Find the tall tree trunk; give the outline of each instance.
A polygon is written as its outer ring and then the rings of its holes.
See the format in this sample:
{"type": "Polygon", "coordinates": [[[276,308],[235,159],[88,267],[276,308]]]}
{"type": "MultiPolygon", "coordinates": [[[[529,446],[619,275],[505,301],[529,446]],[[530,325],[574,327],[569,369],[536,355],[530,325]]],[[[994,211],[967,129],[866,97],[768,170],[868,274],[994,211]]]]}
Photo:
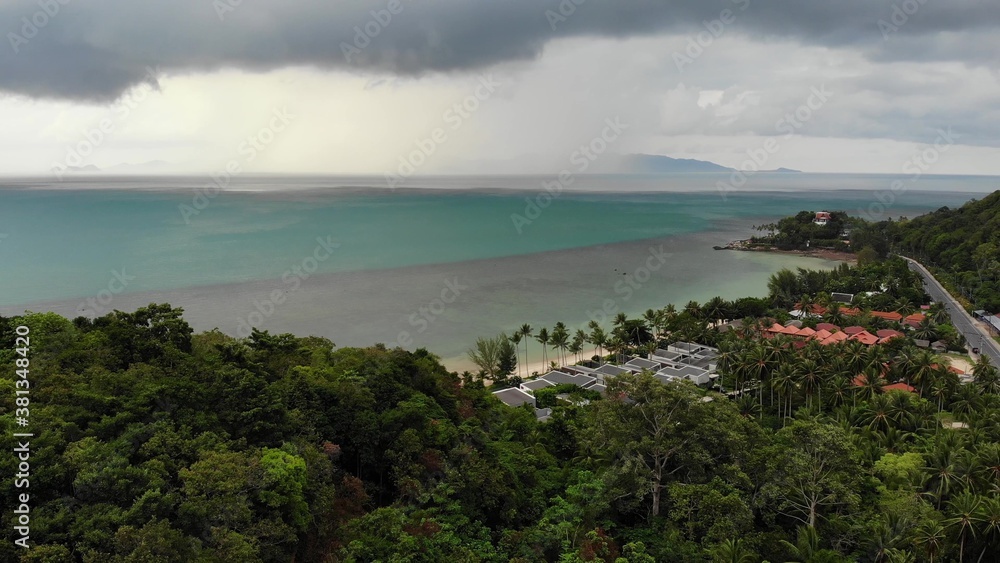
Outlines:
{"type": "Polygon", "coordinates": [[[652,502],[652,508],[651,512],[653,517],[659,516],[661,492],[662,486],[658,481],[654,485],[652,495],[653,495],[652,502]]]}

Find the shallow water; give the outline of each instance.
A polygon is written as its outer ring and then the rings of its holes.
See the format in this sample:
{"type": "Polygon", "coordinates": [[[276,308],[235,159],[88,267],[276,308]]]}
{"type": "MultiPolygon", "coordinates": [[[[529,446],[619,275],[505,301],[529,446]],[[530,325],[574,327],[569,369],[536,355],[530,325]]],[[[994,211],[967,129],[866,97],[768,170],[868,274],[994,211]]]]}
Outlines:
{"type": "MultiPolygon", "coordinates": [[[[102,190],[99,180],[56,186],[25,181],[0,185],[0,315],[30,310],[52,310],[68,316],[90,315],[165,301],[186,308],[188,320],[199,330],[217,327],[231,335],[246,331],[251,324],[273,331],[324,335],[341,345],[401,344],[408,348],[426,347],[460,367],[463,354],[476,337],[512,329],[526,322],[538,327],[564,321],[573,328],[595,317],[605,304],[632,314],[671,303],[765,294],[767,277],[781,267],[831,267],[833,263],[792,256],[716,251],[710,247],[752,234],[751,227],[804,209],[855,210],[873,202],[872,191],[738,191],[721,198],[718,192],[652,191],[663,179],[648,180],[642,193],[609,193],[596,190],[563,192],[534,211],[542,179],[449,179],[440,190],[373,190],[344,181],[288,178],[268,181],[269,190],[249,190],[196,200],[192,179],[110,180],[102,190]],[[486,192],[461,190],[462,186],[485,188],[486,192]]],[[[970,194],[912,192],[900,198],[889,212],[910,215],[967,200],[970,194]]],[[[885,182],[882,177],[870,185],[876,190],[885,182]]]]}

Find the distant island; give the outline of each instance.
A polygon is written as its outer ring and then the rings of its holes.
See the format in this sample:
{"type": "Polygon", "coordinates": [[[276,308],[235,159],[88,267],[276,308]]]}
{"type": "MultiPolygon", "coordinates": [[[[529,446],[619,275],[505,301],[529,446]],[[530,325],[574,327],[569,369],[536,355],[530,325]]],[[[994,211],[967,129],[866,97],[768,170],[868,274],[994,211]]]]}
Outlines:
{"type": "Polygon", "coordinates": [[[102,174],[113,174],[117,175],[126,174],[139,174],[170,173],[175,171],[175,165],[169,162],[160,160],[154,160],[140,163],[120,163],[106,168],[102,168],[92,164],[88,164],[80,166],[71,166],[67,165],[62,171],[63,173],[102,174]]]}
{"type": "MultiPolygon", "coordinates": [[[[708,161],[692,159],[681,159],[660,155],[638,154],[630,154],[622,156],[615,166],[616,171],[620,173],[643,174],[709,173],[729,173],[736,170],[733,168],[724,166],[708,161]]],[[[787,168],[779,168],[775,170],[763,170],[762,173],[801,173],[801,171],[787,168]]]]}

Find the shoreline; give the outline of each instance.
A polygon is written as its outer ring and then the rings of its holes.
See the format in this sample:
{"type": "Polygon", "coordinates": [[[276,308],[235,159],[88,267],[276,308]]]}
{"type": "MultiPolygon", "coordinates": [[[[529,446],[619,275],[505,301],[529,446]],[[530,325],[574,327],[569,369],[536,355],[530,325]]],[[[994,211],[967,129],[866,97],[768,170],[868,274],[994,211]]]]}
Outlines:
{"type": "Polygon", "coordinates": [[[816,258],[833,261],[839,261],[851,264],[856,264],[857,260],[856,255],[850,252],[819,248],[806,250],[788,250],[765,246],[758,247],[754,246],[749,246],[749,241],[745,240],[737,240],[729,243],[725,246],[716,246],[712,248],[715,250],[726,250],[748,252],[755,252],[790,255],[812,258],[816,258]]]}
{"type": "MultiPolygon", "coordinates": [[[[526,380],[532,378],[532,373],[537,372],[539,376],[546,374],[554,368],[550,368],[552,358],[550,357],[549,362],[544,362],[540,359],[527,362],[527,375],[525,375],[524,365],[520,358],[518,361],[518,366],[512,376],[519,376],[526,380]]],[[[466,371],[473,372],[474,367],[468,359],[456,358],[442,358],[441,362],[448,371],[453,371],[459,373],[466,371]]],[[[598,349],[594,347],[592,348],[585,348],[580,354],[581,360],[588,360],[597,354],[598,349]]],[[[576,363],[574,355],[567,353],[567,365],[575,365],[576,363]]],[[[537,355],[541,355],[540,350],[538,350],[537,355]]],[[[550,356],[554,350],[550,350],[550,356]]],[[[557,365],[563,366],[557,361],[557,365]]],[[[532,357],[537,354],[531,354],[532,357]]],[[[604,350],[605,354],[608,350],[604,350]]]]}

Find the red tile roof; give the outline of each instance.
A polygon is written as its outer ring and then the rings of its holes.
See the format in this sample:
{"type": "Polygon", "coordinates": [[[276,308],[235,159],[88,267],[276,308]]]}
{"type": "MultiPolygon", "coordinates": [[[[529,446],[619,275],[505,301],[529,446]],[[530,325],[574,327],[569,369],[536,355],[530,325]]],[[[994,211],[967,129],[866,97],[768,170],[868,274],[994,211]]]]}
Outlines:
{"type": "Polygon", "coordinates": [[[877,336],[884,339],[890,339],[890,338],[903,336],[903,334],[895,330],[889,329],[881,329],[876,332],[877,336]]]}
{"type": "Polygon", "coordinates": [[[820,342],[821,345],[826,345],[835,344],[843,341],[847,339],[848,335],[843,332],[835,332],[820,342]]]}
{"type": "Polygon", "coordinates": [[[884,392],[899,391],[903,391],[911,393],[915,393],[916,389],[908,384],[901,382],[889,385],[883,386],[882,389],[884,392]]]}
{"type": "Polygon", "coordinates": [[[847,327],[842,330],[849,335],[853,335],[861,332],[865,332],[865,328],[860,326],[850,326],[852,327],[847,327]]]}
{"type": "Polygon", "coordinates": [[[878,337],[866,331],[861,331],[863,332],[856,333],[850,337],[851,340],[855,340],[861,342],[866,345],[870,346],[875,344],[879,341],[878,337]]]}
{"type": "MultiPolygon", "coordinates": [[[[871,311],[872,316],[895,322],[920,322],[924,319],[925,315],[921,313],[914,313],[908,316],[904,319],[901,314],[894,312],[871,311]]],[[[849,307],[842,307],[839,312],[851,316],[856,316],[862,313],[860,309],[849,307]]],[[[809,308],[811,313],[819,315],[825,314],[828,310],[820,305],[813,305],[809,308]]],[[[801,310],[801,303],[795,305],[794,310],[801,310]]]]}
{"type": "Polygon", "coordinates": [[[902,318],[901,314],[894,312],[889,312],[871,311],[871,316],[876,317],[891,321],[899,322],[902,318]]]}

